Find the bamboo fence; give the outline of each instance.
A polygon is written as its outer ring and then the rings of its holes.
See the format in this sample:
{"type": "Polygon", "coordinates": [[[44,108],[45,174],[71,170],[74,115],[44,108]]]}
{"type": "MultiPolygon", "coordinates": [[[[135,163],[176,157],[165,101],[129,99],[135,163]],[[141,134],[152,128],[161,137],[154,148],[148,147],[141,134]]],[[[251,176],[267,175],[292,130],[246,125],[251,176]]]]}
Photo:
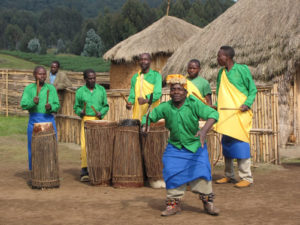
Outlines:
{"type": "MultiPolygon", "coordinates": [[[[251,142],[250,143],[253,162],[257,163],[261,162],[274,163],[279,163],[278,138],[278,99],[277,86],[276,84],[272,86],[258,86],[258,92],[254,103],[252,107],[253,115],[253,127],[250,133],[251,142]]],[[[74,113],[73,108],[75,97],[75,90],[67,89],[64,95],[64,101],[60,112],[56,117],[58,132],[58,137],[61,142],[74,142],[78,144],[80,143],[80,118],[74,113]]],[[[118,121],[125,119],[132,118],[132,111],[128,111],[125,107],[126,104],[120,93],[128,97],[129,93],[129,90],[107,90],[107,97],[110,108],[107,114],[104,118],[105,120],[118,121]]],[[[214,156],[215,161],[219,159],[222,152],[220,148],[219,140],[221,139],[221,135],[215,133],[215,139],[212,143],[216,146],[214,156]]],[[[169,94],[169,90],[163,88],[163,94],[160,101],[167,101],[170,99],[169,94]]],[[[213,90],[213,103],[215,100],[215,93],[213,90]]]]}
{"type": "MultiPolygon", "coordinates": [[[[24,88],[29,84],[34,83],[33,70],[16,70],[0,69],[0,114],[8,116],[9,115],[27,115],[29,112],[22,110],[20,106],[20,102],[24,88]]],[[[76,88],[85,84],[82,73],[78,72],[65,72],[72,83],[72,86],[76,88]]],[[[109,86],[109,73],[97,73],[97,83],[100,83],[105,86],[109,86]]]]}
{"type": "MultiPolygon", "coordinates": [[[[252,108],[253,114],[253,128],[250,133],[250,142],[252,159],[254,163],[262,162],[271,163],[279,163],[278,139],[278,88],[276,83],[272,86],[257,86],[258,92],[252,108]]],[[[28,113],[20,108],[19,104],[24,87],[30,83],[34,82],[31,70],[30,71],[0,70],[0,113],[7,115],[23,115],[28,113]]],[[[58,140],[64,142],[80,143],[80,133],[81,119],[74,113],[73,109],[75,98],[75,92],[76,88],[70,88],[65,91],[59,93],[61,102],[61,108],[56,117],[58,133],[58,140]]],[[[129,90],[107,90],[107,97],[110,108],[104,119],[112,121],[118,121],[124,119],[132,118],[132,111],[125,110],[125,102],[121,95],[121,93],[127,97],[129,94],[129,90]]],[[[83,84],[81,73],[68,73],[69,78],[71,79],[75,87],[79,86],[83,84]]],[[[214,143],[216,147],[214,154],[214,160],[220,159],[221,151],[219,141],[222,135],[216,134],[214,143]]],[[[97,78],[97,82],[107,83],[109,79],[107,75],[100,74],[97,78]]],[[[169,101],[169,89],[163,89],[163,94],[160,101],[169,101]]],[[[215,93],[213,89],[212,99],[215,103],[215,93]]]]}

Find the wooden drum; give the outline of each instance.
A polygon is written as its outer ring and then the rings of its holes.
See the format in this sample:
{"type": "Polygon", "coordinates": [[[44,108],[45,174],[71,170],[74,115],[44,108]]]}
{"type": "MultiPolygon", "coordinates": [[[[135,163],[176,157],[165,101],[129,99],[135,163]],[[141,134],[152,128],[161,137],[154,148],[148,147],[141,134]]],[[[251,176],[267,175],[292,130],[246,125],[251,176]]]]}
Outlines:
{"type": "Polygon", "coordinates": [[[127,119],[120,122],[116,132],[113,161],[113,175],[112,182],[114,187],[141,187],[144,185],[143,176],[143,168],[141,150],[141,145],[139,133],[140,129],[140,121],[138,120],[127,119]]]}
{"type": "Polygon", "coordinates": [[[57,149],[57,142],[53,126],[51,122],[45,123],[35,123],[34,125],[32,137],[32,188],[50,188],[59,187],[60,184],[59,177],[58,154],[57,149]]]}
{"type": "Polygon", "coordinates": [[[147,135],[148,136],[143,137],[143,141],[144,161],[146,170],[146,174],[148,178],[150,186],[154,188],[164,188],[165,184],[163,180],[162,172],[163,168],[162,157],[167,144],[168,138],[168,131],[165,127],[165,120],[163,119],[155,123],[150,123],[150,130],[147,135]]]}
{"type": "Polygon", "coordinates": [[[115,131],[117,127],[117,122],[102,120],[89,120],[84,123],[86,145],[87,161],[89,176],[91,184],[96,185],[102,185],[106,186],[110,185],[112,168],[113,150],[114,141],[115,135],[115,131]]]}

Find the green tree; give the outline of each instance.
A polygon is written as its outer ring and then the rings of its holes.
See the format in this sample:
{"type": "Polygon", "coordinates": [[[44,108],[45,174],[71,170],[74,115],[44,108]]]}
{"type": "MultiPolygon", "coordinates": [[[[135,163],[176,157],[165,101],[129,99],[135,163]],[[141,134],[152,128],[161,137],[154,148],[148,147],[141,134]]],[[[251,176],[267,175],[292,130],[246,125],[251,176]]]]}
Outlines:
{"type": "Polygon", "coordinates": [[[40,39],[34,38],[30,40],[28,44],[28,48],[31,52],[36,53],[40,53],[41,51],[41,46],[39,40],[40,39]]]}
{"type": "Polygon", "coordinates": [[[56,51],[55,53],[57,54],[60,53],[64,53],[66,50],[66,46],[63,40],[61,39],[60,38],[57,42],[56,51]]]}
{"type": "Polygon", "coordinates": [[[22,30],[20,29],[18,25],[9,24],[6,28],[4,34],[8,49],[16,49],[18,43],[21,39],[23,34],[22,30]]]}
{"type": "Polygon", "coordinates": [[[34,38],[35,34],[34,35],[34,31],[32,27],[28,25],[25,29],[25,31],[24,35],[23,35],[21,40],[20,43],[18,50],[25,52],[29,52],[30,51],[27,46],[29,41],[34,38]]]}
{"type": "Polygon", "coordinates": [[[90,29],[87,33],[86,40],[83,51],[81,54],[83,56],[93,57],[97,57],[102,56],[103,52],[103,43],[99,35],[96,34],[94,29],[90,29]]]}

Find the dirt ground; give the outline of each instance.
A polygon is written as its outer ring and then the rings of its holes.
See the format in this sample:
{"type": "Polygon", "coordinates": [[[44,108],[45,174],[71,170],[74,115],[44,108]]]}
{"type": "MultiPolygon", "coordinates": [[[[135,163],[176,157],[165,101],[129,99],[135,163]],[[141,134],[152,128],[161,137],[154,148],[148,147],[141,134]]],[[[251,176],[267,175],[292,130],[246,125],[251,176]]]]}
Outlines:
{"type": "MultiPolygon", "coordinates": [[[[160,213],[164,208],[165,190],[161,189],[157,190],[147,187],[131,189],[117,189],[110,187],[93,186],[79,182],[79,172],[80,164],[79,157],[80,151],[78,145],[68,144],[59,144],[59,154],[61,185],[59,189],[33,190],[27,184],[28,175],[27,168],[27,155],[26,138],[23,134],[18,136],[0,137],[0,169],[1,173],[0,188],[0,225],[35,224],[39,225],[60,224],[65,225],[72,224],[79,225],[84,224],[117,225],[126,224],[137,225],[170,224],[174,225],[193,224],[229,224],[233,225],[270,224],[300,224],[300,167],[299,158],[293,163],[284,164],[280,166],[268,165],[258,165],[253,168],[255,183],[252,187],[244,189],[235,189],[232,184],[218,185],[214,183],[213,187],[216,194],[215,205],[221,209],[221,213],[217,218],[204,213],[202,205],[195,194],[187,192],[185,196],[182,213],[171,217],[161,217],[160,213]]],[[[220,178],[224,172],[221,164],[215,171],[214,179],[220,178]]]]}

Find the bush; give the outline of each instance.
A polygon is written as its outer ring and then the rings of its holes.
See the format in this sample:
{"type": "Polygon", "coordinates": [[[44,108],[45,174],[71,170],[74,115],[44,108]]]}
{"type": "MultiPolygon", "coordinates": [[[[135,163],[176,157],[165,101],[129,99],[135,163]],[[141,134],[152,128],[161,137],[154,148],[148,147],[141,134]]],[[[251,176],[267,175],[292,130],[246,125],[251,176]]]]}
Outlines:
{"type": "Polygon", "coordinates": [[[102,52],[104,48],[103,45],[103,43],[100,37],[100,36],[95,33],[94,29],[90,29],[87,33],[86,40],[84,47],[84,51],[80,54],[83,56],[93,57],[91,56],[97,57],[102,56],[102,52]]]}
{"type": "Polygon", "coordinates": [[[28,42],[28,46],[27,46],[30,51],[34,53],[40,53],[41,51],[41,46],[39,40],[40,39],[34,38],[32,39],[28,42]]]}

